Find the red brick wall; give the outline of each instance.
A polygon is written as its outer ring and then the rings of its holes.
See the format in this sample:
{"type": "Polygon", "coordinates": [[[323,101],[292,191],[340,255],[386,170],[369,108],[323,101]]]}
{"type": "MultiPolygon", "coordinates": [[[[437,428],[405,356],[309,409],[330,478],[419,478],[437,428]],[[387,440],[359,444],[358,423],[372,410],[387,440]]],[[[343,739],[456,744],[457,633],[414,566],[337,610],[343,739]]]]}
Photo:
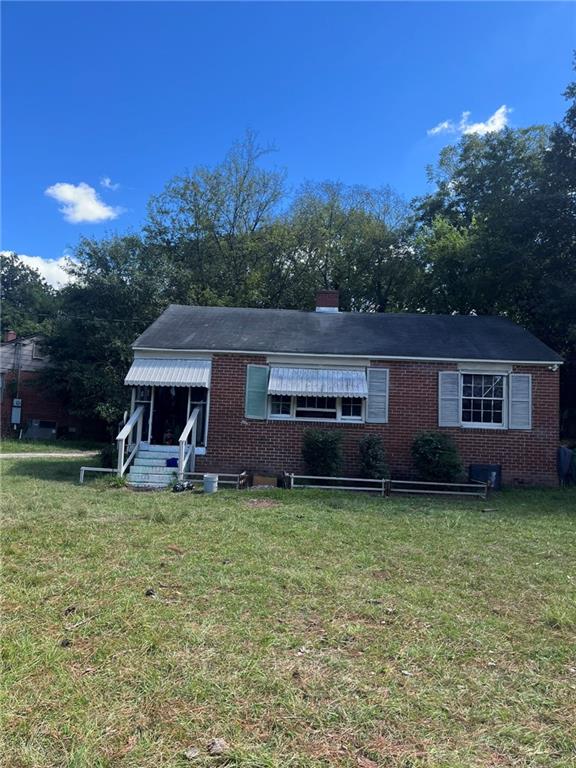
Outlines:
{"type": "MultiPolygon", "coordinates": [[[[392,475],[398,478],[411,476],[410,447],[415,436],[423,430],[439,430],[449,433],[455,440],[464,463],[502,463],[504,483],[554,484],[556,480],[555,462],[558,443],[559,375],[544,366],[516,366],[513,370],[532,374],[532,427],[531,431],[438,428],[438,371],[457,369],[456,364],[389,361],[372,363],[390,368],[389,421],[384,425],[317,423],[323,429],[340,429],[344,435],[343,446],[347,473],[359,473],[358,442],[367,433],[377,433],[383,438],[392,475]]],[[[265,357],[233,355],[214,355],[212,369],[207,454],[197,461],[197,470],[229,471],[254,470],[278,472],[283,470],[304,471],[301,456],[302,433],[315,424],[311,422],[262,421],[246,419],[244,415],[246,364],[266,364],[265,357]]]]}
{"type": "MultiPolygon", "coordinates": [[[[59,429],[70,426],[75,426],[76,422],[68,416],[67,411],[61,403],[46,393],[39,381],[38,373],[21,371],[20,378],[19,396],[22,400],[21,427],[25,429],[30,419],[56,421],[59,429]]],[[[17,434],[19,430],[14,431],[10,423],[13,397],[15,389],[16,374],[12,372],[4,373],[4,385],[0,409],[1,425],[2,434],[6,436],[17,434]]]]}

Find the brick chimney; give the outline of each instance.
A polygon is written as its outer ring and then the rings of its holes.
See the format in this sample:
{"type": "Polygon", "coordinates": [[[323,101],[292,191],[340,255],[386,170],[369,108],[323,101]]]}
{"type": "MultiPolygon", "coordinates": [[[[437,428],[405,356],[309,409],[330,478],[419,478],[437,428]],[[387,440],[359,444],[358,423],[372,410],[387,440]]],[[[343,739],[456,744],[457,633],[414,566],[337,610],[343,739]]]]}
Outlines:
{"type": "Polygon", "coordinates": [[[13,330],[9,329],[5,331],[4,338],[4,342],[10,342],[14,341],[17,337],[17,333],[13,330]]]}
{"type": "Polygon", "coordinates": [[[322,289],[317,292],[316,299],[316,312],[335,313],[339,312],[339,291],[337,290],[322,289]]]}

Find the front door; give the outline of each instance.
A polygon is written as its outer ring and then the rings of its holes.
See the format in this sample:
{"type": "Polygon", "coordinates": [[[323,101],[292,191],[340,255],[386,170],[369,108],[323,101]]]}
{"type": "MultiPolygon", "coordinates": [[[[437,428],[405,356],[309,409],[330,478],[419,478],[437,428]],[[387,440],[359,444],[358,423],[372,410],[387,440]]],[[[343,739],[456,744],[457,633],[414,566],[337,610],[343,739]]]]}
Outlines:
{"type": "Polygon", "coordinates": [[[154,392],[154,398],[151,435],[151,443],[155,445],[177,445],[180,434],[186,425],[189,391],[189,387],[172,387],[156,386],[154,392]]]}

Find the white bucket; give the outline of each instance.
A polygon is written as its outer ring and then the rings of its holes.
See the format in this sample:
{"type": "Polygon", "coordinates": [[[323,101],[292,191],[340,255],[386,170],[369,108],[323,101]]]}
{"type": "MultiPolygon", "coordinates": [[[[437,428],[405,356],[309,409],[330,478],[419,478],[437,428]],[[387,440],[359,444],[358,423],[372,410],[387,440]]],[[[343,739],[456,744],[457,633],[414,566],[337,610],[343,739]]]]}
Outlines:
{"type": "Polygon", "coordinates": [[[203,485],[205,493],[215,493],[218,489],[218,474],[213,474],[204,474],[203,479],[203,485]]]}

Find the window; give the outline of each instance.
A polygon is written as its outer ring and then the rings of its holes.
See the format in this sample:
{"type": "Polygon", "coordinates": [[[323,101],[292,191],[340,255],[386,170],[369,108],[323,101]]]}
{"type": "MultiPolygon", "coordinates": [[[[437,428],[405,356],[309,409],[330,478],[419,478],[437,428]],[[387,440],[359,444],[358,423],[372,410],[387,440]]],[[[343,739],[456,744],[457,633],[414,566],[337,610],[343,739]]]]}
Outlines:
{"type": "Polygon", "coordinates": [[[503,427],[505,423],[505,375],[461,374],[461,416],[462,424],[466,426],[503,427]]]}
{"type": "Polygon", "coordinates": [[[279,417],[281,416],[290,417],[291,411],[292,398],[290,396],[280,395],[275,395],[271,397],[270,411],[271,415],[279,417]]]}
{"type": "Polygon", "coordinates": [[[135,403],[149,403],[151,400],[152,387],[148,386],[137,386],[135,389],[135,403]]]}
{"type": "Polygon", "coordinates": [[[362,419],[362,400],[358,398],[342,398],[341,403],[341,411],[342,419],[362,419]]]}
{"type": "Polygon", "coordinates": [[[296,397],[296,405],[295,418],[325,419],[336,419],[337,415],[336,404],[336,398],[311,396],[296,397]]]}
{"type": "Polygon", "coordinates": [[[316,396],[303,396],[273,395],[269,398],[269,418],[274,419],[308,420],[329,421],[360,422],[364,421],[364,401],[360,398],[343,398],[316,396]]]}
{"type": "Polygon", "coordinates": [[[43,351],[39,343],[34,342],[32,348],[32,358],[35,359],[41,360],[45,358],[46,356],[43,352],[43,351]]]}

